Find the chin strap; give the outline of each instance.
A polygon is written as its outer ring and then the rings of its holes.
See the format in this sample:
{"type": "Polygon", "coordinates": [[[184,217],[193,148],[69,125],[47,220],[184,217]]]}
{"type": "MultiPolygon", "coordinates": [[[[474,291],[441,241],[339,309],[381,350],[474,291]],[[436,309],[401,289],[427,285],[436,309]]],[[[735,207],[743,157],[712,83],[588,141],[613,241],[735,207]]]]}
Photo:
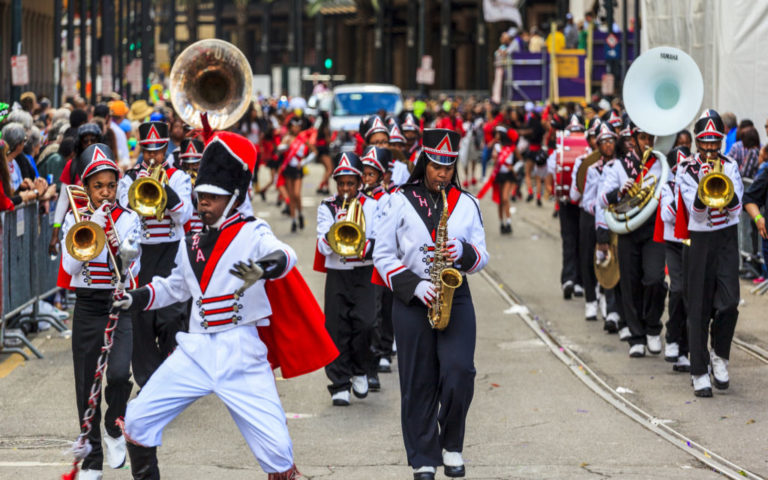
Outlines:
{"type": "Polygon", "coordinates": [[[217,221],[217,222],[210,226],[214,229],[218,229],[226,219],[229,218],[230,212],[239,194],[239,189],[235,189],[234,193],[232,195],[221,216],[217,221]]]}

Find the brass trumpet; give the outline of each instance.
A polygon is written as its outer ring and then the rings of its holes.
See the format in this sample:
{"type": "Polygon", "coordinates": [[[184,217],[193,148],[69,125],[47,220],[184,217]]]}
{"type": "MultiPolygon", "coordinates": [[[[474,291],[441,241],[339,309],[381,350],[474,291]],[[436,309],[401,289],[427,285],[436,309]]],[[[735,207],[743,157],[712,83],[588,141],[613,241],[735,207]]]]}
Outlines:
{"type": "MultiPolygon", "coordinates": [[[[732,201],[734,194],[734,186],[732,181],[723,171],[722,160],[719,155],[714,160],[713,169],[700,180],[697,192],[698,198],[708,207],[714,209],[723,210],[732,201]]],[[[710,163],[710,159],[706,159],[710,163]]]]}
{"type": "Polygon", "coordinates": [[[76,199],[86,205],[85,209],[88,214],[92,214],[95,210],[84,188],[76,185],[66,185],[66,192],[76,223],[69,230],[65,239],[65,246],[69,254],[78,261],[85,262],[93,259],[100,255],[106,244],[106,235],[104,231],[100,226],[93,222],[88,220],[81,220],[81,207],[78,207],[76,199]]]}
{"type": "Polygon", "coordinates": [[[347,204],[347,196],[345,193],[342,208],[343,211],[346,206],[347,212],[344,218],[332,225],[328,233],[329,245],[334,252],[342,257],[360,257],[363,251],[366,239],[365,234],[365,218],[362,205],[355,197],[347,204]]]}
{"type": "Polygon", "coordinates": [[[149,169],[149,176],[139,178],[133,182],[128,192],[130,208],[143,217],[156,217],[160,222],[163,218],[167,202],[167,196],[164,187],[168,182],[168,178],[162,165],[153,163],[149,169]]]}

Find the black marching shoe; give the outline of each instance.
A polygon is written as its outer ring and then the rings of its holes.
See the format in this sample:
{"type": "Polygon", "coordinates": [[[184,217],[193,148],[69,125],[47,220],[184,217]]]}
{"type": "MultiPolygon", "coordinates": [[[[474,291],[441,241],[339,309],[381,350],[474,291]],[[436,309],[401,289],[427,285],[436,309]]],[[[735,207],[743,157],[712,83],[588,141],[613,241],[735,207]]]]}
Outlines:
{"type": "Polygon", "coordinates": [[[295,219],[293,221],[292,219],[291,232],[292,233],[296,233],[297,231],[297,223],[295,219]]]}
{"type": "Polygon", "coordinates": [[[573,282],[569,280],[565,282],[562,286],[563,294],[564,299],[569,300],[572,298],[574,287],[573,282]]]}
{"type": "Polygon", "coordinates": [[[299,217],[299,228],[300,230],[304,230],[305,226],[305,223],[303,214],[300,214],[299,217]]]}
{"type": "Polygon", "coordinates": [[[413,476],[414,480],[435,480],[435,467],[421,467],[419,468],[414,468],[413,472],[413,476]]]}
{"type": "Polygon", "coordinates": [[[160,477],[156,452],[156,447],[145,447],[136,445],[129,442],[126,445],[131,465],[131,471],[134,480],[159,480],[160,477]]]}
{"type": "Polygon", "coordinates": [[[446,477],[455,478],[464,477],[466,474],[463,458],[460,452],[449,452],[444,449],[442,453],[444,468],[444,473],[446,477]]]}
{"type": "Polygon", "coordinates": [[[369,391],[375,392],[379,392],[381,389],[381,384],[379,379],[377,375],[372,375],[368,376],[368,385],[369,391]]]}

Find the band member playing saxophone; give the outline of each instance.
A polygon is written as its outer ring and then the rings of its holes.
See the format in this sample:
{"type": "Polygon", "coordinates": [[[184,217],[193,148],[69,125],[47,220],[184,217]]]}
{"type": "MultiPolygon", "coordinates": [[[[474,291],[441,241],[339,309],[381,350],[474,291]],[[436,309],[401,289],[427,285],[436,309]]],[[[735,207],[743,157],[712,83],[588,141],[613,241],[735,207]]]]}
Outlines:
{"type": "Polygon", "coordinates": [[[380,209],[376,221],[376,243],[373,256],[376,269],[374,279],[385,283],[394,293],[392,315],[398,352],[401,398],[401,420],[406,453],[416,480],[434,479],[436,466],[444,465],[446,476],[459,477],[466,475],[462,455],[466,417],[473,395],[475,371],[473,360],[476,334],[475,314],[471,295],[463,274],[478,272],[488,261],[481,213],[476,198],[461,190],[456,171],[460,135],[444,128],[424,130],[422,150],[408,182],[390,196],[390,201],[380,209]],[[435,285],[434,279],[439,276],[446,282],[435,285]]]}

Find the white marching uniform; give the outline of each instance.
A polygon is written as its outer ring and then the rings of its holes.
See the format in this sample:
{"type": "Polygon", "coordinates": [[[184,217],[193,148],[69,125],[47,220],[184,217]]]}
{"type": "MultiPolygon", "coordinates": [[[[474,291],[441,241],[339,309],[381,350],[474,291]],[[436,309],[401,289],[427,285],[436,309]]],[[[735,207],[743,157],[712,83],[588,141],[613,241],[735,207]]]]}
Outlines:
{"type": "Polygon", "coordinates": [[[177,334],[178,347],[151,377],[136,399],[129,403],[126,416],[126,435],[135,442],[146,447],[160,446],[163,428],[197,398],[214,393],[226,404],[235,422],[265,472],[285,472],[293,466],[292,445],[264,343],[260,340],[256,325],[266,325],[272,312],[262,278],[240,295],[236,292],[244,282],[228,272],[237,261],[256,260],[276,251],[282,251],[288,259],[282,277],[296,264],[296,255],[292,248],[275,237],[267,223],[261,220],[245,219],[237,212],[227,219],[217,231],[210,231],[188,237],[179,247],[173,272],[166,278],[155,277],[148,286],[150,296],[146,308],[153,309],[189,299],[193,300],[189,332],[177,334]],[[214,247],[222,241],[224,248],[217,251],[214,247]]]}
{"type": "MultiPolygon", "coordinates": [[[[113,290],[117,284],[117,276],[108,256],[109,245],[105,245],[101,253],[92,260],[85,262],[80,261],[71,256],[66,248],[62,248],[62,267],[71,277],[70,286],[74,288],[108,289],[113,290]]],[[[117,229],[117,235],[121,241],[131,236],[140,238],[141,225],[138,214],[132,211],[123,209],[118,204],[112,210],[112,218],[117,229]]],[[[69,231],[75,224],[74,214],[70,211],[66,216],[62,228],[62,238],[66,238],[69,231]]],[[[131,264],[131,272],[134,276],[138,275],[140,268],[140,260],[138,256],[131,264]]],[[[110,223],[107,218],[108,243],[112,237],[110,223]]],[[[83,215],[80,220],[87,220],[89,216],[83,215]]],[[[116,258],[120,257],[115,253],[116,258]]]]}
{"type": "MultiPolygon", "coordinates": [[[[192,217],[194,207],[191,197],[192,190],[191,181],[189,175],[179,169],[167,168],[170,172],[168,184],[180,198],[181,203],[166,211],[163,220],[159,221],[154,217],[141,218],[142,229],[141,244],[156,244],[177,241],[184,238],[184,226],[192,217]]],[[[147,171],[142,169],[141,171],[134,170],[129,172],[120,179],[118,186],[117,198],[123,208],[130,209],[128,192],[133,182],[147,171]]]]}
{"type": "Polygon", "coordinates": [[[676,243],[682,243],[681,239],[677,238],[674,234],[677,212],[677,195],[678,189],[675,184],[674,179],[662,186],[661,194],[659,204],[661,210],[660,214],[664,227],[664,232],[663,236],[665,241],[676,243]]]}
{"type": "Polygon", "coordinates": [[[366,241],[361,257],[342,257],[332,250],[326,236],[333,224],[344,217],[347,213],[346,209],[341,210],[340,199],[337,195],[329,197],[323,200],[321,206],[318,210],[317,227],[318,249],[325,258],[325,267],[329,269],[342,270],[350,270],[354,268],[373,265],[373,258],[365,258],[375,239],[374,227],[378,201],[360,192],[356,198],[361,203],[366,224],[365,235],[366,241]]]}
{"type": "MultiPolygon", "coordinates": [[[[719,230],[738,224],[742,206],[740,200],[734,207],[722,209],[723,211],[706,207],[696,207],[695,202],[697,198],[698,182],[711,168],[701,158],[698,153],[689,158],[683,171],[679,177],[679,187],[684,201],[690,213],[688,227],[689,231],[698,231],[703,232],[719,230]]],[[[721,156],[723,173],[732,180],[734,187],[734,196],[739,199],[743,197],[744,188],[738,165],[734,160],[726,156],[721,156]]]]}
{"type": "Polygon", "coordinates": [[[394,161],[392,169],[392,175],[391,180],[394,185],[399,186],[407,182],[410,176],[410,172],[406,163],[399,161],[394,161]]]}
{"type": "MultiPolygon", "coordinates": [[[[432,234],[420,217],[420,214],[411,203],[415,202],[420,205],[434,207],[433,201],[443,202],[440,197],[436,200],[422,196],[412,190],[406,192],[399,190],[391,194],[389,200],[379,211],[375,224],[379,235],[374,252],[374,263],[385,284],[398,295],[398,280],[406,272],[411,272],[420,278],[428,281],[430,268],[434,255],[434,242],[432,234]],[[397,216],[392,212],[400,212],[397,216]]],[[[477,200],[467,192],[462,192],[447,223],[447,238],[456,238],[465,243],[463,257],[457,264],[465,274],[479,271],[487,264],[489,256],[486,248],[484,230],[477,200]]],[[[413,290],[403,292],[405,301],[410,300],[413,290]]],[[[427,220],[437,225],[439,219],[431,216],[427,220]]]]}
{"type": "MultiPolygon", "coordinates": [[[[630,177],[634,180],[640,173],[640,169],[632,165],[630,157],[616,158],[605,167],[603,175],[603,180],[598,190],[598,200],[602,208],[606,208],[611,203],[616,203],[618,192],[630,177]]],[[[653,174],[657,180],[661,177],[661,167],[660,160],[656,159],[651,167],[646,174],[644,180],[644,185],[648,185],[648,179],[653,174]]]]}

